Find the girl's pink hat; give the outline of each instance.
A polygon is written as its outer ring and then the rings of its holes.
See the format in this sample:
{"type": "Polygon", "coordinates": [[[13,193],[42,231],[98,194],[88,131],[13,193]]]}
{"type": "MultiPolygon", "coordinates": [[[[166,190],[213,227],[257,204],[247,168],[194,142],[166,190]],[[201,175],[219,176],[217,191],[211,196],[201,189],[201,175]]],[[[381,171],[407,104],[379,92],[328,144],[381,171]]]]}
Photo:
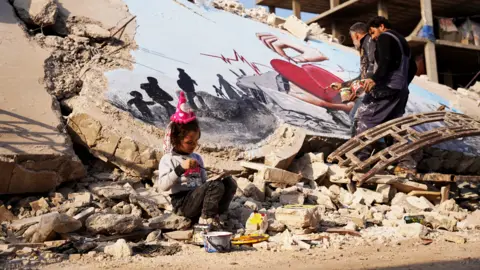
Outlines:
{"type": "Polygon", "coordinates": [[[196,119],[196,115],[195,114],[187,102],[183,91],[180,92],[179,100],[177,106],[176,113],[171,116],[170,120],[173,122],[180,124],[185,124],[192,121],[196,119]]]}

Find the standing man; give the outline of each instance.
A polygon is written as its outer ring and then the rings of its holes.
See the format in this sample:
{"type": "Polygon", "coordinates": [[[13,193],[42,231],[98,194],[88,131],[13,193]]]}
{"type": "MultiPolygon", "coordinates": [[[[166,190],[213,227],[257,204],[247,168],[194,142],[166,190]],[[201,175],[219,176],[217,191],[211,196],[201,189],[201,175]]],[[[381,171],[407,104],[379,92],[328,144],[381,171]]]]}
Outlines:
{"type": "MultiPolygon", "coordinates": [[[[415,76],[417,69],[415,61],[411,55],[411,51],[407,42],[404,37],[397,32],[391,29],[389,21],[384,17],[378,16],[371,19],[367,24],[371,37],[376,40],[375,63],[375,71],[371,78],[365,79],[365,88],[366,94],[357,113],[358,122],[357,130],[357,134],[393,119],[403,116],[406,106],[408,100],[409,92],[408,86],[415,76]]],[[[402,160],[398,167],[408,172],[414,173],[415,162],[409,157],[408,162],[402,160]]],[[[365,160],[370,154],[367,148],[365,152],[361,152],[359,158],[365,160]]]]}
{"type": "MultiPolygon", "coordinates": [[[[360,72],[359,76],[351,80],[341,83],[334,83],[330,86],[334,89],[339,89],[345,87],[350,87],[353,82],[361,79],[371,78],[374,73],[375,59],[375,50],[376,46],[375,42],[371,37],[368,32],[367,24],[361,22],[357,22],[350,27],[349,32],[352,40],[355,47],[360,53],[360,72]]],[[[351,129],[352,137],[356,135],[356,126],[357,120],[355,116],[358,107],[362,104],[363,96],[359,96],[356,100],[354,106],[349,114],[350,118],[352,121],[352,125],[351,129]]]]}

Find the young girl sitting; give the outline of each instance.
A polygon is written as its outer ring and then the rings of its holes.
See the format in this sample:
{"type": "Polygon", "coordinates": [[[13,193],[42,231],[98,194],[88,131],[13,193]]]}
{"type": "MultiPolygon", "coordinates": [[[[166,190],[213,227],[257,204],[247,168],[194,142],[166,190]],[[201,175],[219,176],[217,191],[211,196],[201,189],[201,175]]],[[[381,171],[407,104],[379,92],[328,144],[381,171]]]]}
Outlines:
{"type": "Polygon", "coordinates": [[[227,211],[236,191],[237,187],[236,182],[230,177],[226,177],[220,180],[210,181],[207,182],[207,176],[201,156],[193,152],[197,146],[201,134],[198,122],[194,113],[188,105],[183,92],[181,92],[176,112],[172,117],[166,131],[164,142],[164,155],[160,161],[159,168],[159,178],[157,184],[163,191],[169,191],[174,212],[179,215],[184,216],[193,220],[200,218],[199,224],[209,224],[216,228],[220,228],[219,215],[227,211]]]}

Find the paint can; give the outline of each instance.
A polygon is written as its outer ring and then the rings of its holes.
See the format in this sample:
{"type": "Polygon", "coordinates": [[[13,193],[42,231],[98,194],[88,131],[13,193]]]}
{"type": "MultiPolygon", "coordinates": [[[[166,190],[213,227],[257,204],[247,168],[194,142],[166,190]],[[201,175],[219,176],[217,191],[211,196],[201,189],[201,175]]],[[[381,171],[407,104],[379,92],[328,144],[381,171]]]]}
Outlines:
{"type": "Polygon", "coordinates": [[[210,232],[210,225],[202,224],[198,224],[194,226],[194,232],[192,238],[192,244],[197,244],[195,245],[203,246],[204,244],[204,236],[210,232]]]}
{"type": "Polygon", "coordinates": [[[340,90],[340,96],[343,103],[348,103],[350,101],[352,93],[352,91],[350,87],[345,87],[340,90]]]}
{"type": "Polygon", "coordinates": [[[214,253],[216,252],[221,253],[230,252],[232,247],[231,241],[232,235],[232,233],[228,232],[208,232],[204,237],[204,246],[205,250],[209,253],[214,253]]]}

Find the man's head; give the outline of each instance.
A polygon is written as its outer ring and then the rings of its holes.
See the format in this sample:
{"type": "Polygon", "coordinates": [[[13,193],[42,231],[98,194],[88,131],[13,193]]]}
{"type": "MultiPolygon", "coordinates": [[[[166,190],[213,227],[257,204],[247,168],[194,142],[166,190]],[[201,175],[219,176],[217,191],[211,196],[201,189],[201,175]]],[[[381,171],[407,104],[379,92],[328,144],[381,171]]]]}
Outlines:
{"type": "Polygon", "coordinates": [[[368,29],[366,24],[361,22],[357,22],[350,27],[349,31],[354,45],[357,50],[360,48],[361,43],[361,39],[368,33],[368,29]]]}
{"type": "Polygon", "coordinates": [[[377,16],[373,18],[367,23],[368,29],[370,34],[374,40],[377,40],[381,33],[385,32],[391,28],[390,22],[384,17],[380,16],[377,16]]]}

